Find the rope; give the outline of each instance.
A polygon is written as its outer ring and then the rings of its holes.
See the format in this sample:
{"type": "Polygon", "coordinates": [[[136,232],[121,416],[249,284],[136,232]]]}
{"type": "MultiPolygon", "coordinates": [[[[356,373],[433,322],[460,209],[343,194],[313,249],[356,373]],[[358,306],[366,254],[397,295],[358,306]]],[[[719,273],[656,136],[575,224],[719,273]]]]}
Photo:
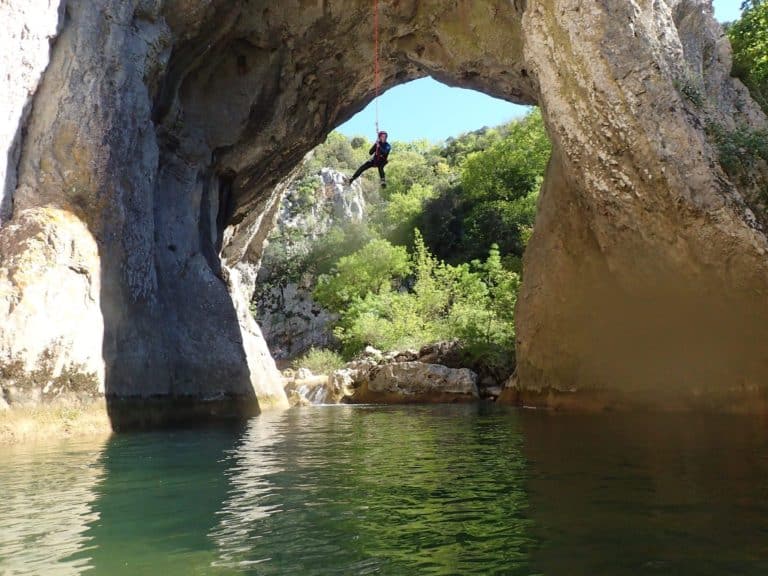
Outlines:
{"type": "Polygon", "coordinates": [[[379,122],[379,107],[380,77],[379,54],[379,0],[374,0],[373,8],[374,12],[373,16],[374,28],[374,79],[375,101],[375,123],[377,138],[378,142],[379,122]]]}

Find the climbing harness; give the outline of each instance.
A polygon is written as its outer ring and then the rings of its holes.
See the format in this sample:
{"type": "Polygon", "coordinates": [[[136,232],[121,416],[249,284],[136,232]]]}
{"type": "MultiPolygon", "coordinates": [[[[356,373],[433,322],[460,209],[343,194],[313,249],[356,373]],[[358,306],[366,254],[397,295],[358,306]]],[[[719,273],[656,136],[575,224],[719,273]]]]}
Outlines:
{"type": "Polygon", "coordinates": [[[379,126],[379,106],[380,78],[379,55],[379,0],[374,0],[373,5],[374,15],[373,13],[374,36],[374,87],[375,95],[374,99],[375,103],[375,127],[378,140],[379,126]]]}

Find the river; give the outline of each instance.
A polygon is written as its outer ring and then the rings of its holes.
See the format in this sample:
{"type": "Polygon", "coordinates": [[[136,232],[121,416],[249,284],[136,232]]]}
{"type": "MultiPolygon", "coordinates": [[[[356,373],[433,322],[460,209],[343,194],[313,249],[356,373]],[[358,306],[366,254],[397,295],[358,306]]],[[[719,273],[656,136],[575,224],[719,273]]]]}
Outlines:
{"type": "Polygon", "coordinates": [[[385,574],[392,575],[683,575],[768,574],[768,421],[752,417],[663,414],[571,415],[474,405],[415,407],[312,407],[259,416],[238,427],[118,435],[106,440],[82,440],[0,447],[0,575],[213,575],[242,574],[265,575],[385,574]]]}

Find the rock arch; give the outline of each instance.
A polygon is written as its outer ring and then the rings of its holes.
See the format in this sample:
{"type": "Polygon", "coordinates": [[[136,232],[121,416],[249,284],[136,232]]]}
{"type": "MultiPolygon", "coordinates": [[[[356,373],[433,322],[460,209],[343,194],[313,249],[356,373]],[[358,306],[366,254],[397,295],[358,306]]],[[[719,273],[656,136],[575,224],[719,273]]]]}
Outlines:
{"type": "MultiPolygon", "coordinates": [[[[289,0],[278,3],[252,0],[65,0],[46,9],[59,17],[59,28],[44,74],[24,74],[11,63],[0,83],[25,83],[34,95],[30,115],[17,114],[19,145],[9,151],[5,196],[13,196],[13,211],[0,228],[0,351],[3,385],[17,395],[45,384],[44,395],[73,388],[99,389],[113,399],[171,399],[176,413],[246,411],[285,404],[274,364],[248,311],[247,294],[283,181],[313,145],[372,99],[370,2],[362,0],[289,0]]],[[[739,123],[765,128],[766,119],[740,84],[729,77],[730,53],[707,0],[603,0],[393,0],[382,3],[382,72],[386,88],[425,75],[517,102],[541,105],[555,149],[540,203],[540,214],[526,259],[526,274],[518,308],[518,375],[506,398],[511,401],[589,405],[646,403],[755,410],[764,407],[768,380],[768,265],[764,207],[758,193],[768,180],[757,171],[746,185],[728,179],[705,132],[711,122],[732,130],[739,123]]],[[[9,37],[9,53],[40,48],[48,38],[35,33],[9,37]]],[[[0,11],[28,10],[27,27],[36,26],[33,10],[20,1],[3,4],[0,11]]]]}

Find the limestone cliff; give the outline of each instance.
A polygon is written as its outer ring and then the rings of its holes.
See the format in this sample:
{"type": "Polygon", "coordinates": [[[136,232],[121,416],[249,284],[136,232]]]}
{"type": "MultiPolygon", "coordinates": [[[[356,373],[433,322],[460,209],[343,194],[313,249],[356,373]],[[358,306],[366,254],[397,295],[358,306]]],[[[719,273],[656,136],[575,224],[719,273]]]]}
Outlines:
{"type": "MultiPolygon", "coordinates": [[[[39,5],[25,0],[0,2],[0,23],[15,30],[5,37],[0,83],[33,90],[46,59],[36,58],[32,68],[18,67],[13,55],[42,49],[52,30],[60,29],[30,106],[15,95],[1,157],[11,159],[3,200],[7,212],[0,229],[0,358],[5,386],[43,386],[65,373],[83,375],[111,398],[214,399],[239,412],[286,401],[260,331],[246,312],[263,244],[276,213],[282,183],[313,145],[373,98],[370,1],[90,0],[48,3],[44,18],[33,17],[39,5]]],[[[385,88],[425,75],[513,101],[541,105],[555,149],[528,253],[523,291],[518,301],[518,396],[528,402],[546,402],[557,392],[609,402],[646,401],[764,409],[768,376],[768,256],[760,191],[767,185],[759,166],[743,183],[723,172],[707,126],[766,128],[766,120],[740,84],[729,77],[729,48],[706,0],[601,0],[400,0],[382,3],[382,75],[385,88]]]]}
{"type": "Polygon", "coordinates": [[[331,230],[362,222],[366,216],[366,203],[359,181],[350,186],[344,186],[343,173],[324,167],[319,173],[301,182],[294,182],[284,196],[275,226],[268,239],[257,278],[254,299],[255,315],[273,355],[277,360],[293,359],[313,347],[329,347],[333,342],[332,325],[337,319],[336,315],[316,303],[311,296],[317,283],[318,272],[312,261],[313,249],[331,230]]]}

